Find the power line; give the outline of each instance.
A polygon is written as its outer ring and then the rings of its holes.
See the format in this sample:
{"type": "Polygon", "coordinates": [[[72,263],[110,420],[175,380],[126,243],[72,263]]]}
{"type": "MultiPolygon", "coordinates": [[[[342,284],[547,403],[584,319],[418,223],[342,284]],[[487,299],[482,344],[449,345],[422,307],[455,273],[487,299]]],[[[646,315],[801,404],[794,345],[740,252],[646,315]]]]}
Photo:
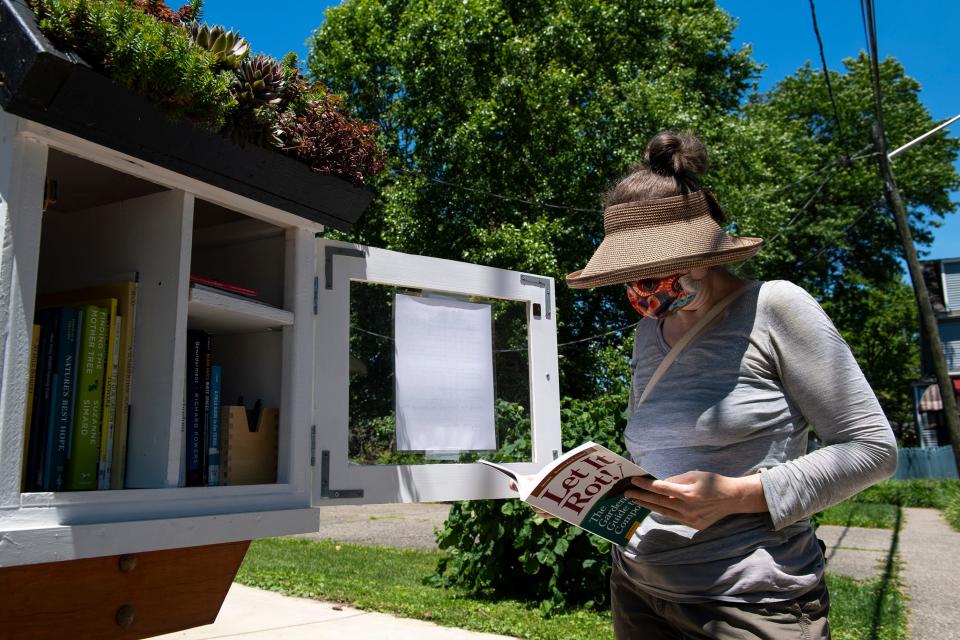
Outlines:
{"type": "MultiPolygon", "coordinates": [[[[558,349],[573,345],[591,341],[610,335],[623,332],[638,325],[640,320],[603,333],[563,343],[557,345],[558,349]]],[[[394,341],[393,337],[371,331],[358,327],[353,327],[353,329],[362,333],[388,341],[394,341]]],[[[495,349],[493,353],[501,353],[524,352],[529,351],[525,346],[524,348],[502,349],[495,349]]]]}
{"type": "Polygon", "coordinates": [[[850,155],[846,142],[846,138],[840,118],[825,57],[823,44],[818,26],[815,8],[814,0],[809,0],[814,32],[817,39],[824,77],[831,102],[836,123],[838,137],[848,159],[850,155]]]}
{"type": "Polygon", "coordinates": [[[525,204],[527,205],[560,210],[566,210],[584,213],[605,213],[600,209],[593,209],[548,203],[540,202],[483,190],[451,182],[410,170],[406,169],[394,169],[395,174],[404,174],[422,178],[446,186],[478,194],[497,199],[525,204]]]}

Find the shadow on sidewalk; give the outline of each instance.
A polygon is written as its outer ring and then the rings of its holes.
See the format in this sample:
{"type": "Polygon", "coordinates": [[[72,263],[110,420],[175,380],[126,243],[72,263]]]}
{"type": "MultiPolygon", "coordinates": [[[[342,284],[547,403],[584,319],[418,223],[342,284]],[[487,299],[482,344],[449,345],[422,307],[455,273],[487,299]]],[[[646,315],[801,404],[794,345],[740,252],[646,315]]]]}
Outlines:
{"type": "Polygon", "coordinates": [[[884,603],[889,590],[897,587],[895,579],[897,557],[896,557],[903,520],[903,506],[898,506],[893,532],[878,590],[873,613],[869,640],[878,640],[882,620],[884,603]]]}

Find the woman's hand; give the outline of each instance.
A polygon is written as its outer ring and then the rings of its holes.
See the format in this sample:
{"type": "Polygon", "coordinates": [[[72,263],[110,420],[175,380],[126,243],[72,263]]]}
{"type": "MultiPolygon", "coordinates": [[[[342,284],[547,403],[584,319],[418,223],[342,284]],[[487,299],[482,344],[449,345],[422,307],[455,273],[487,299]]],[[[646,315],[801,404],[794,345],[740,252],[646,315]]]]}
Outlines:
{"type": "Polygon", "coordinates": [[[640,477],[632,477],[633,488],[626,491],[625,495],[644,507],[698,530],[705,529],[725,517],[738,513],[760,513],[768,511],[759,474],[736,478],[708,472],[692,471],[663,480],[640,477]]]}
{"type": "MultiPolygon", "coordinates": [[[[527,505],[533,509],[536,515],[544,519],[552,519],[556,518],[556,516],[531,505],[527,505]]],[[[509,488],[514,491],[518,491],[518,488],[516,484],[513,480],[510,480],[508,484],[509,488]]],[[[535,476],[530,475],[526,478],[531,479],[535,476]]]]}

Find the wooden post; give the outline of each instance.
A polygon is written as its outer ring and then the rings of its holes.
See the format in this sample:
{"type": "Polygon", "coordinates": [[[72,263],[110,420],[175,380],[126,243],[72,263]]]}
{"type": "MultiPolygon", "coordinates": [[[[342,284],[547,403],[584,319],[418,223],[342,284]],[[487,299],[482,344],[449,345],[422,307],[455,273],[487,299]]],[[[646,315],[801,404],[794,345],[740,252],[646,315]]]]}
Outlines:
{"type": "Polygon", "coordinates": [[[885,137],[877,52],[873,2],[869,0],[865,4],[871,52],[871,68],[875,102],[876,118],[872,131],[879,162],[880,171],[884,181],[884,192],[888,205],[893,212],[918,305],[922,325],[929,338],[931,356],[942,397],[943,409],[955,459],[960,468],[960,417],[935,318],[921,270],[903,202],[896,184],[888,155],[885,137]]]}

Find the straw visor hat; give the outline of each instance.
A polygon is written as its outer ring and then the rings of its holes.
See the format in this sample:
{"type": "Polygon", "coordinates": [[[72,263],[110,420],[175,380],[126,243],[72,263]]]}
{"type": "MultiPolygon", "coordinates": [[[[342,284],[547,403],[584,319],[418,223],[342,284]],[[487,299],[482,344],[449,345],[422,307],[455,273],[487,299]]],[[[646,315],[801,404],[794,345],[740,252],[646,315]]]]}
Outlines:
{"type": "Polygon", "coordinates": [[[605,237],[584,269],[568,275],[565,279],[571,288],[586,288],[625,283],[642,279],[662,277],[696,269],[746,260],[759,250],[763,242],[761,238],[729,236],[710,213],[712,208],[722,221],[723,215],[713,195],[701,189],[693,193],[651,200],[618,204],[606,208],[604,214],[605,237]]]}

